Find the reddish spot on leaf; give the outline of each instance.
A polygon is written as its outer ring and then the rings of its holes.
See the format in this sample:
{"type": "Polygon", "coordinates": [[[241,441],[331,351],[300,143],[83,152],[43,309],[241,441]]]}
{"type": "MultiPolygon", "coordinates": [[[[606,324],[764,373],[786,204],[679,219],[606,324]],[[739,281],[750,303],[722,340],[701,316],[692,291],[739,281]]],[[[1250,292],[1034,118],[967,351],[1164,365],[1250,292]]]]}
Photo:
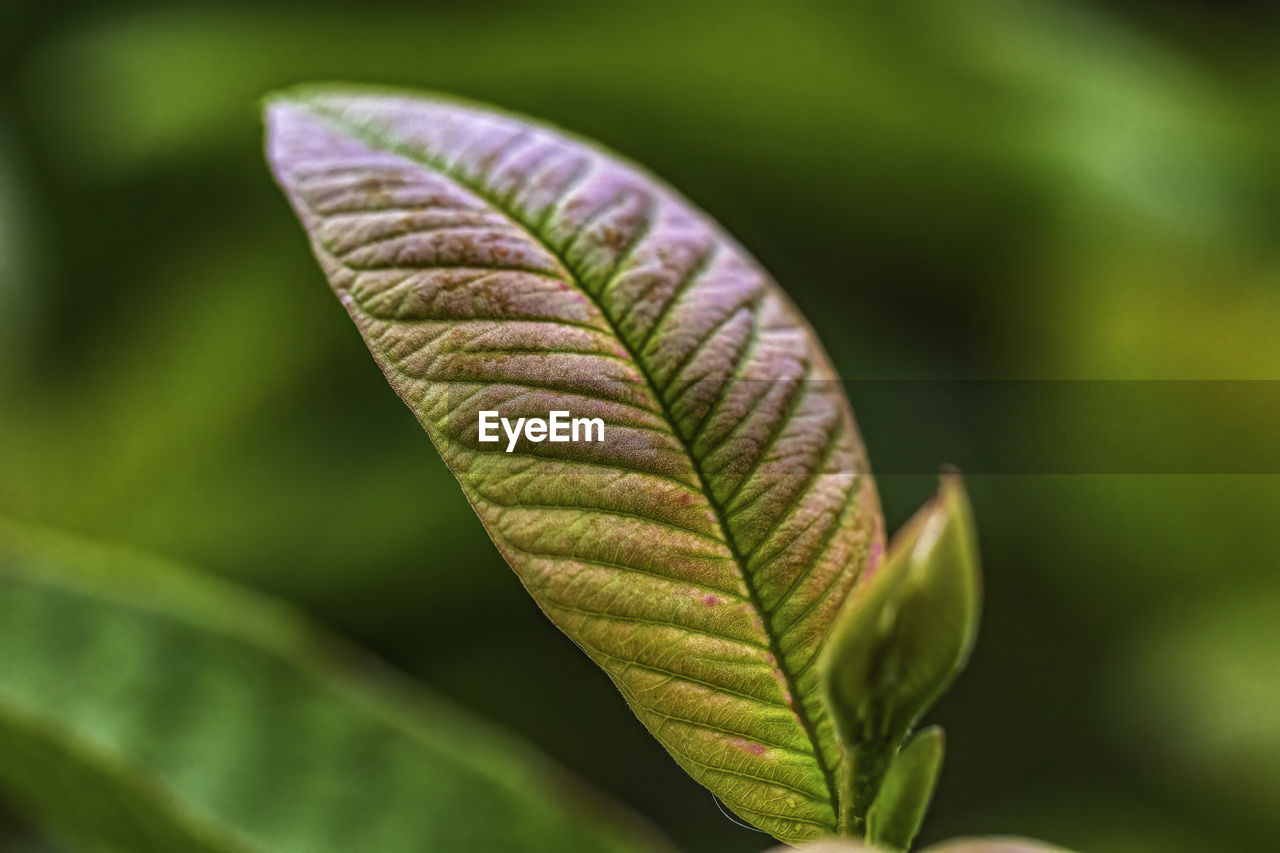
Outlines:
{"type": "Polygon", "coordinates": [[[870,579],[874,574],[878,568],[882,560],[884,552],[884,538],[883,519],[877,518],[869,554],[866,572],[866,579],[870,579]]]}
{"type": "Polygon", "coordinates": [[[764,745],[746,740],[742,738],[736,738],[731,742],[735,747],[756,756],[764,755],[768,750],[764,745]]]}
{"type": "Polygon", "coordinates": [[[720,604],[723,600],[720,596],[713,594],[708,594],[703,597],[703,603],[708,606],[714,606],[720,604]]]}
{"type": "Polygon", "coordinates": [[[877,568],[883,555],[884,545],[880,542],[876,540],[871,547],[868,565],[868,575],[871,575],[877,568]]]}

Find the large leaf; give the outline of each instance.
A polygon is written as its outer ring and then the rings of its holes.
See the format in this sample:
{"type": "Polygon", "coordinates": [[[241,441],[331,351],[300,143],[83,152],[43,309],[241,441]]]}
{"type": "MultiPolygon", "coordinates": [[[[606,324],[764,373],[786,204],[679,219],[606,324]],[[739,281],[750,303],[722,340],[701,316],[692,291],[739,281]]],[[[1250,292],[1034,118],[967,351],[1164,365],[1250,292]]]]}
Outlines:
{"type": "Polygon", "coordinates": [[[0,523],[0,786],[50,825],[98,850],[212,853],[465,850],[638,851],[656,849],[642,828],[596,815],[586,802],[572,803],[576,788],[526,747],[417,694],[332,640],[319,636],[291,611],[164,564],[0,523]]]}
{"type": "Polygon", "coordinates": [[[502,553],[549,617],[610,675],[640,719],[685,769],[746,820],[787,841],[839,831],[841,751],[813,663],[832,623],[881,538],[878,505],[849,406],[819,343],[768,275],[714,223],[656,180],[582,142],[529,122],[459,103],[413,96],[306,90],[277,97],[268,105],[268,154],[274,171],[310,235],[316,256],[387,377],[440,450],[502,553]],[[511,417],[545,417],[554,409],[605,420],[605,442],[486,444],[477,439],[481,409],[511,417]]]}

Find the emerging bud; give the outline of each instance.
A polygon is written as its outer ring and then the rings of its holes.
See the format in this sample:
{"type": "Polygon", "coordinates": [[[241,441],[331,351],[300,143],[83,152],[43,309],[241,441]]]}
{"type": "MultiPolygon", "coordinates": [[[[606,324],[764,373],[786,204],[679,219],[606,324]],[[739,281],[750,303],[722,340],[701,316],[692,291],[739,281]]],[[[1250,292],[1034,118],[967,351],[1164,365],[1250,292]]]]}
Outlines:
{"type": "MultiPolygon", "coordinates": [[[[970,506],[958,475],[943,476],[938,495],[904,526],[892,543],[882,563],[853,596],[835,626],[821,658],[830,709],[845,748],[844,832],[866,838],[868,814],[896,760],[907,760],[898,752],[917,721],[948,687],[966,662],[976,634],[980,596],[979,564],[970,506]]],[[[901,836],[899,808],[911,812],[911,801],[926,805],[941,758],[940,740],[935,761],[922,761],[912,770],[894,771],[895,785],[915,787],[896,791],[893,804],[884,802],[881,823],[893,813],[894,835],[901,836]]],[[[899,836],[893,843],[906,847],[899,836]]]]}

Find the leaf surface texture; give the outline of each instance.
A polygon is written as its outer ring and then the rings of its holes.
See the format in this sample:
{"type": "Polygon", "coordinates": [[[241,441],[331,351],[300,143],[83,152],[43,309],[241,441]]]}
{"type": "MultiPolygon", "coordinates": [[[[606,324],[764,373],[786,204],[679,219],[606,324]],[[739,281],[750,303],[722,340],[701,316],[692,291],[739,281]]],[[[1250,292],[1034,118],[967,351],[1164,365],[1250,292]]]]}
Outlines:
{"type": "Polygon", "coordinates": [[[385,374],[439,449],[501,552],[548,616],[609,674],[641,720],[684,768],[742,817],[785,841],[820,836],[837,830],[841,753],[813,664],[829,628],[881,537],[878,504],[844,392],[810,329],[761,267],[703,214],[657,180],[586,143],[524,120],[465,104],[414,96],[312,89],[278,97],[268,107],[268,154],[273,170],[310,236],[314,253],[385,374]],[[604,442],[489,444],[478,441],[481,409],[513,419],[560,410],[605,421],[604,442]]]}

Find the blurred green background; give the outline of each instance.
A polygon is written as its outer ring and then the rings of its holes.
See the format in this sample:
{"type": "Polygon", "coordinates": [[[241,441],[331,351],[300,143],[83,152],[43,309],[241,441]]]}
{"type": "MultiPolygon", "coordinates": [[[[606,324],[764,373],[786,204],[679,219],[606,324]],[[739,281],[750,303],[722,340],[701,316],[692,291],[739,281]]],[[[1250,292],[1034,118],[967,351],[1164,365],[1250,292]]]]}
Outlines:
{"type": "MultiPolygon", "coordinates": [[[[774,272],[817,328],[842,375],[852,379],[1280,379],[1280,9],[1268,2],[1019,0],[861,2],[429,3],[62,3],[0,2],[0,513],[179,558],[285,597],[482,716],[520,733],[597,787],[628,803],[688,851],[761,851],[769,839],[733,825],[642,731],[606,678],[541,616],[489,542],[443,464],[378,372],[322,277],[262,161],[257,98],[273,88],[310,79],[376,82],[451,91],[556,122],[646,164],[714,215],[774,272]]],[[[970,670],[930,716],[948,729],[949,757],[923,840],[992,831],[1033,835],[1089,852],[1280,850],[1280,475],[970,475],[988,584],[983,630],[970,670]]],[[[888,476],[879,481],[891,530],[933,491],[932,477],[888,476]]],[[[993,427],[1050,459],[1063,434],[1013,416],[993,427]]],[[[911,439],[910,427],[880,422],[866,433],[872,459],[911,439]]],[[[40,850],[14,819],[0,819],[12,850],[40,850]]],[[[1245,431],[1262,453],[1280,434],[1280,418],[1245,431]]],[[[1106,426],[1072,443],[1107,442],[1106,426]]]]}

